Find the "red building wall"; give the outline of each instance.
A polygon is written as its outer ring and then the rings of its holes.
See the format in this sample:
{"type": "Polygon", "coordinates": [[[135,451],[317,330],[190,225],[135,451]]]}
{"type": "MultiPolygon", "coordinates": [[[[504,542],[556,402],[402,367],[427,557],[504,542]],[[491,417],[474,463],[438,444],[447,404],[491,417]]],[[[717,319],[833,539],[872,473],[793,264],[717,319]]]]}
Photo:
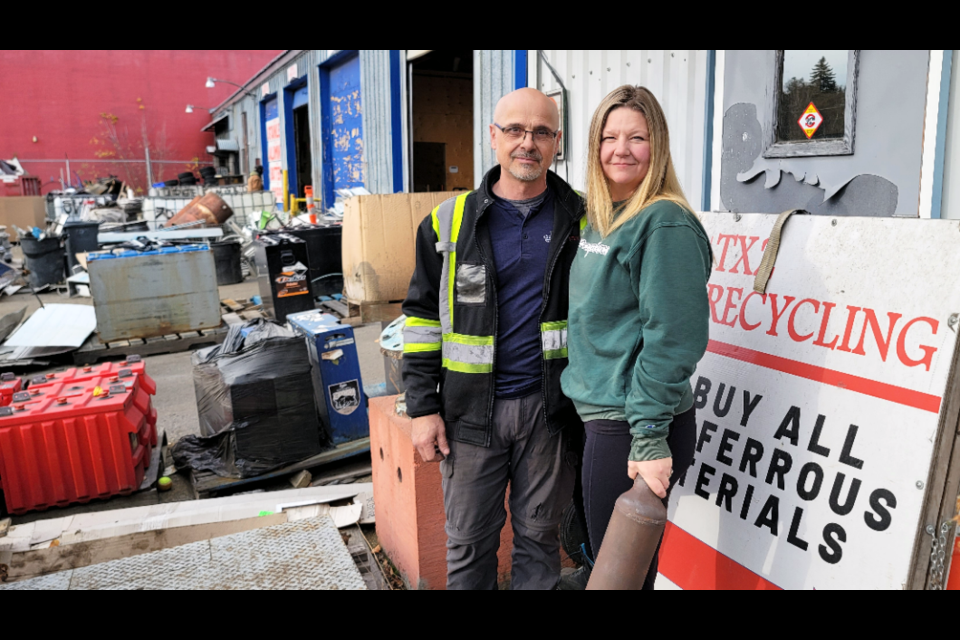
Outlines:
{"type": "Polygon", "coordinates": [[[217,106],[237,88],[221,83],[211,90],[204,87],[207,76],[243,84],[283,51],[279,50],[114,50],[4,50],[0,52],[0,160],[18,156],[26,171],[41,178],[44,193],[60,186],[60,173],[66,170],[65,156],[70,158],[71,182],[113,174],[140,188],[147,188],[144,158],[144,136],[148,142],[152,160],[178,161],[174,164],[156,162],[152,165],[154,181],[175,178],[177,173],[196,168],[196,162],[208,163],[212,160],[205,147],[213,142],[213,134],[200,129],[211,121],[207,109],[217,106]],[[187,103],[197,107],[192,114],[184,113],[187,103]],[[138,160],[134,163],[119,163],[115,159],[138,160]]]}

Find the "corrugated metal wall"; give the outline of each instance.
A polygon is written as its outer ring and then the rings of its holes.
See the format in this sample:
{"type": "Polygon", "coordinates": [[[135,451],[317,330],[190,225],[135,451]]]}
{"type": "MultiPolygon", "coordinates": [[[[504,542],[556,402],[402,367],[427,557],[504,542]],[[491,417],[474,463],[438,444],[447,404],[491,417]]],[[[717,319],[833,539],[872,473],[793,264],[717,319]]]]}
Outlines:
{"type": "Polygon", "coordinates": [[[500,98],[514,89],[513,50],[475,50],[473,70],[474,78],[474,182],[479,185],[486,171],[496,164],[496,159],[489,142],[489,126],[493,121],[494,110],[500,98]]]}
{"type": "Polygon", "coordinates": [[[253,169],[256,158],[261,158],[262,154],[260,147],[259,110],[259,103],[250,96],[246,96],[226,109],[220,111],[214,114],[218,117],[226,111],[229,115],[229,129],[217,137],[222,139],[235,140],[240,147],[241,151],[237,160],[239,170],[243,171],[243,149],[244,142],[243,121],[242,114],[247,113],[247,173],[253,169]]]}
{"type": "MultiPolygon", "coordinates": [[[[629,83],[645,86],[655,94],[665,111],[670,130],[673,161],[688,200],[694,208],[700,207],[702,191],[707,77],[707,50],[545,50],[544,55],[560,76],[567,90],[566,160],[557,164],[554,169],[577,189],[583,189],[589,123],[594,110],[604,96],[620,85],[629,83]]],[[[559,84],[535,51],[529,51],[529,85],[544,91],[559,88],[559,84]]]]}
{"type": "Polygon", "coordinates": [[[960,220],[960,50],[950,50],[944,54],[949,56],[950,73],[947,104],[941,103],[938,118],[946,118],[943,162],[942,195],[940,217],[946,219],[960,220]]]}
{"type": "MultiPolygon", "coordinates": [[[[320,97],[319,66],[339,50],[306,50],[265,79],[259,80],[249,89],[257,98],[246,97],[229,108],[236,131],[230,134],[242,145],[242,133],[238,130],[242,112],[247,111],[248,123],[249,161],[252,169],[254,159],[263,157],[260,137],[261,131],[259,102],[262,97],[262,85],[269,84],[269,93],[277,93],[282,130],[286,131],[286,115],[284,102],[287,97],[283,89],[288,83],[288,70],[291,65],[297,66],[296,78],[307,77],[309,100],[313,185],[319,200],[323,181],[323,146],[321,124],[322,107],[320,97]]],[[[390,66],[390,50],[360,50],[363,121],[366,188],[374,193],[393,193],[393,171],[390,66]]],[[[287,168],[288,153],[286,136],[282,135],[281,145],[284,168],[287,168]]]]}
{"type": "Polygon", "coordinates": [[[247,172],[252,171],[258,158],[263,162],[263,153],[260,146],[259,103],[253,97],[247,96],[233,106],[231,118],[235,124],[236,138],[242,150],[244,143],[244,133],[242,129],[242,114],[246,112],[247,130],[246,134],[247,148],[247,172]]]}
{"type": "MultiPolygon", "coordinates": [[[[277,94],[281,125],[281,131],[286,132],[286,118],[285,101],[287,97],[283,89],[291,82],[288,78],[288,69],[293,65],[297,66],[296,79],[306,75],[309,95],[309,107],[312,162],[312,179],[314,186],[322,183],[322,160],[321,121],[319,105],[320,99],[319,76],[316,69],[328,56],[329,50],[305,50],[293,60],[272,74],[268,80],[261,81],[253,89],[259,100],[262,96],[261,87],[265,82],[269,83],[269,92],[277,94]]],[[[281,148],[284,168],[288,170],[288,160],[289,156],[285,133],[281,137],[281,148]]],[[[256,111],[257,129],[260,130],[259,116],[259,102],[256,111]]]]}
{"type": "MultiPolygon", "coordinates": [[[[338,50],[306,50],[264,79],[257,80],[248,90],[255,96],[245,98],[228,107],[233,129],[230,135],[242,145],[243,137],[239,129],[242,112],[246,111],[248,120],[248,145],[250,168],[257,157],[264,161],[261,137],[260,106],[263,85],[267,83],[269,92],[277,94],[282,131],[286,131],[285,94],[283,88],[289,83],[287,69],[295,64],[298,78],[306,75],[309,94],[313,182],[314,186],[323,184],[323,153],[319,78],[318,67],[338,50]]],[[[393,135],[401,135],[392,128],[392,91],[390,79],[390,50],[360,50],[366,188],[375,193],[392,193],[394,189],[393,178],[393,135]]],[[[514,50],[479,50],[474,52],[474,174],[478,184],[484,172],[495,164],[495,157],[489,146],[488,126],[493,120],[493,112],[498,100],[514,88],[514,50]]],[[[286,135],[281,137],[282,158],[286,169],[288,156],[286,135]]]]}
{"type": "MultiPolygon", "coordinates": [[[[276,93],[278,98],[278,108],[281,120],[281,130],[286,131],[285,101],[287,97],[283,90],[290,82],[287,69],[296,64],[296,79],[306,76],[309,95],[310,124],[313,184],[317,185],[322,183],[322,151],[322,144],[320,133],[321,120],[319,107],[320,99],[319,78],[317,67],[327,58],[330,50],[306,50],[282,66],[268,77],[259,80],[247,89],[254,95],[245,97],[228,108],[231,116],[231,137],[243,145],[243,135],[240,129],[242,120],[241,113],[247,112],[248,142],[248,161],[251,171],[257,158],[266,166],[261,139],[260,102],[263,96],[262,87],[267,83],[269,93],[276,93]]],[[[281,144],[283,165],[286,170],[288,156],[286,135],[281,135],[281,144]]],[[[214,115],[219,116],[222,111],[214,115]]]]}
{"type": "Polygon", "coordinates": [[[390,50],[361,50],[360,54],[362,102],[366,188],[373,193],[393,193],[394,189],[393,179],[392,116],[390,73],[390,50]]]}

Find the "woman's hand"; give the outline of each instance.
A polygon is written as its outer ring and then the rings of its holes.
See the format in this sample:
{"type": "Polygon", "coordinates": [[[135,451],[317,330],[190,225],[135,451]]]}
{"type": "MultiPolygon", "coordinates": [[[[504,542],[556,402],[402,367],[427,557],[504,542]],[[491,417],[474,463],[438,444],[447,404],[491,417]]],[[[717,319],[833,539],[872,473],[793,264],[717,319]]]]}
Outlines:
{"type": "Polygon", "coordinates": [[[657,460],[640,462],[632,461],[628,461],[628,475],[631,479],[635,479],[638,474],[646,483],[653,493],[662,499],[666,497],[670,484],[670,477],[672,473],[672,458],[666,458],[657,460]]]}

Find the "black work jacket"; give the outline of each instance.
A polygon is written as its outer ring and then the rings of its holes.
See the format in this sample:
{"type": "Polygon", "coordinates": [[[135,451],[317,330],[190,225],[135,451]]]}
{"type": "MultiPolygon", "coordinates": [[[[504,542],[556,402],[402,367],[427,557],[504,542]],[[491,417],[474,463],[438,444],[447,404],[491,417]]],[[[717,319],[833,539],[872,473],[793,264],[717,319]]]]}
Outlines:
{"type": "MultiPolygon", "coordinates": [[[[405,352],[403,360],[403,381],[406,388],[407,414],[413,418],[439,413],[447,424],[448,437],[457,441],[483,446],[490,446],[495,388],[496,358],[509,358],[510,354],[497,352],[495,342],[498,326],[497,284],[492,242],[484,213],[494,198],[492,187],[500,177],[499,165],[487,173],[479,189],[466,196],[455,245],[457,274],[448,276],[455,279],[452,329],[455,336],[479,337],[493,340],[493,366],[485,372],[465,372],[450,364],[445,350],[405,352]],[[476,274],[483,271],[484,293],[479,297],[476,274]],[[461,277],[464,266],[471,276],[461,277]]],[[[583,198],[553,172],[548,172],[547,182],[554,195],[555,205],[552,238],[565,240],[551,242],[547,268],[544,274],[543,299],[540,318],[541,328],[564,326],[562,350],[555,342],[558,332],[554,332],[552,344],[542,339],[543,401],[547,426],[552,435],[571,425],[582,426],[573,404],[561,391],[560,377],[567,364],[565,337],[569,295],[569,272],[580,241],[580,220],[585,214],[583,198]]],[[[440,206],[418,227],[416,243],[416,266],[403,308],[403,314],[424,322],[439,321],[444,257],[439,251],[436,213],[440,206]]]]}

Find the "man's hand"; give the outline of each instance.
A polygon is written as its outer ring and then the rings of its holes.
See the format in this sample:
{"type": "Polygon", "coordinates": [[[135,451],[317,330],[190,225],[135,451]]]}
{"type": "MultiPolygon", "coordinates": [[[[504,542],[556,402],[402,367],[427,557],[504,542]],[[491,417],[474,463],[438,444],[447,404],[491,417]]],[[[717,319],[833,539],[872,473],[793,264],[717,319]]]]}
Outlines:
{"type": "Polygon", "coordinates": [[[658,460],[638,462],[632,461],[628,461],[628,476],[634,480],[639,473],[653,493],[662,499],[666,497],[670,484],[670,477],[672,473],[672,457],[658,460]]]}
{"type": "Polygon", "coordinates": [[[439,413],[412,419],[412,440],[415,447],[424,461],[429,462],[448,456],[450,452],[445,433],[445,424],[439,413]],[[437,448],[442,453],[442,457],[437,458],[437,448]]]}

